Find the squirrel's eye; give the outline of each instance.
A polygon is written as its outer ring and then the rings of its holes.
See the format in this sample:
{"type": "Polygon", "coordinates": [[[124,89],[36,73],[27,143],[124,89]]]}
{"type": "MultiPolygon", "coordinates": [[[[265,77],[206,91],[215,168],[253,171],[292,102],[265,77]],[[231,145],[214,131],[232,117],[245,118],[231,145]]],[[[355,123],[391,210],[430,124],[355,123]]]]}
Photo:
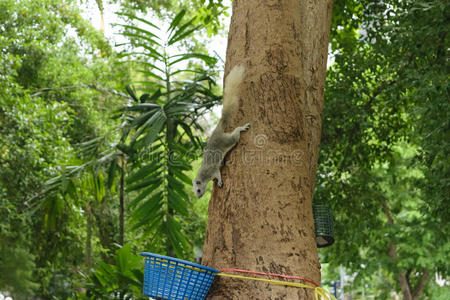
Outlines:
{"type": "Polygon", "coordinates": [[[202,183],[199,181],[195,182],[199,185],[202,183]]]}

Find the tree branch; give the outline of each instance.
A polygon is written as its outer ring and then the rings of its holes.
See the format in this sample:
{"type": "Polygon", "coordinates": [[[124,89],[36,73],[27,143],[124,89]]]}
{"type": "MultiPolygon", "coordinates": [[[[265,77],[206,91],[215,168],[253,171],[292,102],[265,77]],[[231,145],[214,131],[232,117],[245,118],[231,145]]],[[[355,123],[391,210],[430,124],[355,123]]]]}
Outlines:
{"type": "Polygon", "coordinates": [[[414,300],[418,300],[424,289],[426,285],[428,278],[430,274],[429,270],[424,270],[424,271],[413,291],[412,295],[412,299],[414,300]]]}
{"type": "Polygon", "coordinates": [[[400,271],[398,273],[398,278],[399,282],[403,295],[403,299],[406,300],[413,300],[413,298],[411,294],[411,289],[410,291],[409,285],[404,272],[400,271]]]}
{"type": "MultiPolygon", "coordinates": [[[[411,291],[406,274],[400,269],[398,269],[398,273],[397,275],[400,287],[402,291],[403,297],[404,300],[413,300],[411,293],[411,291]]],[[[397,265],[398,261],[397,245],[391,242],[389,244],[388,255],[397,265]]],[[[383,207],[384,214],[386,215],[388,222],[389,225],[392,225],[394,222],[388,206],[385,200],[382,200],[381,203],[383,207]]]]}
{"type": "Polygon", "coordinates": [[[388,224],[392,225],[394,222],[394,221],[391,214],[388,206],[385,200],[382,200],[381,202],[383,209],[384,212],[387,218],[388,222],[388,224]]]}
{"type": "Polygon", "coordinates": [[[413,271],[411,268],[407,270],[405,276],[409,291],[410,291],[410,293],[412,292],[412,288],[410,278],[411,272],[413,271]]]}

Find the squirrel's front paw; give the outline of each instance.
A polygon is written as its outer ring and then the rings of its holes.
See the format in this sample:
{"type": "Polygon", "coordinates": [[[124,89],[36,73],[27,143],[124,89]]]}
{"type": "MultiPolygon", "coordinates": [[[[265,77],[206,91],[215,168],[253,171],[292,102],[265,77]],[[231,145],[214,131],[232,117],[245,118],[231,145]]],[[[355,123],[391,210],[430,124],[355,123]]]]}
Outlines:
{"type": "Polygon", "coordinates": [[[242,127],[244,131],[247,131],[250,127],[250,123],[248,123],[243,126],[242,127]]]}
{"type": "Polygon", "coordinates": [[[218,181],[217,184],[221,189],[223,186],[223,182],[222,181],[218,181]]]}

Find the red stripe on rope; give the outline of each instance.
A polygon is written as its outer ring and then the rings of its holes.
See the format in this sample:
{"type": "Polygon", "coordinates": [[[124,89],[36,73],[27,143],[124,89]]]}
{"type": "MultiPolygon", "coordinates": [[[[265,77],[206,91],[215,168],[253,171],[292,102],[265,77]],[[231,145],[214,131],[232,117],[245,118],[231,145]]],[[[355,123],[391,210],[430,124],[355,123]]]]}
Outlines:
{"type": "Polygon", "coordinates": [[[304,277],[288,275],[277,274],[271,273],[267,273],[255,271],[244,270],[231,268],[226,268],[228,269],[220,269],[221,272],[236,272],[252,274],[269,276],[276,277],[286,278],[289,279],[294,279],[303,280],[312,284],[317,287],[319,287],[321,286],[312,280],[304,277]]]}

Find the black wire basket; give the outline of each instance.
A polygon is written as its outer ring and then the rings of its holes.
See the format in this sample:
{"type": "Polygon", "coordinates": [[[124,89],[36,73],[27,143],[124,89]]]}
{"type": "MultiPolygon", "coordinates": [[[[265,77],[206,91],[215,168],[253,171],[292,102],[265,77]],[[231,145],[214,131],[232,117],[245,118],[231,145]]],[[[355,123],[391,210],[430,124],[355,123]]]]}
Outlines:
{"type": "Polygon", "coordinates": [[[333,216],[331,208],[327,205],[317,204],[313,204],[313,208],[315,231],[316,241],[317,247],[321,248],[322,247],[326,247],[332,245],[334,242],[334,235],[333,216]]]}

